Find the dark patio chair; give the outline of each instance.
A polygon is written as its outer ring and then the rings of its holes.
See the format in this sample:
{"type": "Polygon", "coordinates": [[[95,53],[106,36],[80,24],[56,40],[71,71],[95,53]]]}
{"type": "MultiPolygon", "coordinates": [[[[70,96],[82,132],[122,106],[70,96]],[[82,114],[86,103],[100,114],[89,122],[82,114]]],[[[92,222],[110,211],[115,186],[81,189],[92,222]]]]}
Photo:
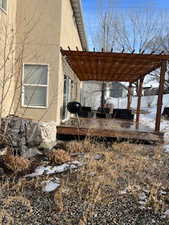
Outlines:
{"type": "Polygon", "coordinates": [[[164,109],[162,115],[163,116],[166,118],[169,118],[169,107],[164,107],[164,109]]]}
{"type": "Polygon", "coordinates": [[[96,118],[107,118],[106,115],[106,113],[102,112],[96,112],[96,118]]]}
{"type": "Polygon", "coordinates": [[[89,118],[92,117],[92,112],[91,107],[82,106],[79,112],[78,113],[79,117],[89,118]]]}
{"type": "Polygon", "coordinates": [[[134,113],[133,115],[132,110],[126,109],[113,109],[112,119],[113,118],[120,119],[133,120],[134,118],[134,113]]]}
{"type": "Polygon", "coordinates": [[[103,107],[99,107],[97,111],[101,113],[110,113],[110,109],[108,108],[103,107]]]}

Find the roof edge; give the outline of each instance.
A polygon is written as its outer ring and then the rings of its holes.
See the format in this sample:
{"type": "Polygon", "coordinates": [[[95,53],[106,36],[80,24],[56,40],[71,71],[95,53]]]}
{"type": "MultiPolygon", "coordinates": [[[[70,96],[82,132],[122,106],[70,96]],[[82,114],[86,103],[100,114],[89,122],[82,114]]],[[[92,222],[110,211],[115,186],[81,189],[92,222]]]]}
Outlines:
{"type": "Polygon", "coordinates": [[[75,20],[76,22],[79,35],[83,50],[88,50],[87,38],[86,36],[83,17],[82,7],[81,0],[70,0],[74,15],[75,16],[75,20]]]}

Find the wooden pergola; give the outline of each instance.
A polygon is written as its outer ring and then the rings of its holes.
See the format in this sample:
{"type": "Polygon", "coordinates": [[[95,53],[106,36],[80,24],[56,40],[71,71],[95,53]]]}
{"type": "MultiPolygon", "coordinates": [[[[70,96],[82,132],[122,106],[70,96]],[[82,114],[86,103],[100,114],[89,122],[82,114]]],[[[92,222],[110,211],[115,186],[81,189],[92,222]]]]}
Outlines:
{"type": "Polygon", "coordinates": [[[155,131],[158,132],[160,131],[160,125],[161,117],[162,103],[164,88],[165,77],[165,73],[167,69],[167,61],[169,61],[169,55],[159,54],[144,54],[143,52],[139,54],[134,53],[134,51],[131,53],[126,53],[122,52],[120,53],[108,52],[100,51],[102,52],[88,51],[79,51],[77,47],[76,52],[69,49],[64,51],[61,47],[61,52],[72,69],[76,74],[80,81],[97,81],[110,82],[114,81],[119,82],[129,82],[128,95],[128,102],[127,107],[129,110],[131,101],[130,100],[132,83],[138,82],[138,98],[136,116],[136,128],[139,128],[140,109],[141,105],[142,88],[144,79],[146,75],[159,68],[161,69],[160,71],[159,92],[157,105],[157,109],[155,127],[155,131]]]}

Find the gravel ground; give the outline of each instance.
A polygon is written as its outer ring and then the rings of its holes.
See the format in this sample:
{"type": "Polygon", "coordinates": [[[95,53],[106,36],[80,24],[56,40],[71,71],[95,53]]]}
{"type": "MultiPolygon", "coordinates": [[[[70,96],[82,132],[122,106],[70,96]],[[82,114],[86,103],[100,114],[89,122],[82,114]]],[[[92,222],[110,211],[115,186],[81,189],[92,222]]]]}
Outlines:
{"type": "MultiPolygon", "coordinates": [[[[40,186],[36,188],[30,185],[26,187],[22,193],[22,196],[29,200],[31,205],[31,210],[26,201],[13,200],[8,204],[6,203],[9,196],[20,196],[21,193],[15,193],[10,191],[1,190],[0,208],[5,210],[13,219],[14,223],[9,223],[9,224],[20,225],[78,225],[80,220],[82,217],[86,207],[91,207],[91,209],[93,212],[93,216],[88,218],[86,225],[143,225],[165,225],[169,224],[169,221],[166,219],[162,219],[160,214],[156,214],[153,210],[149,209],[141,209],[136,198],[130,194],[117,195],[112,189],[104,190],[109,192],[109,199],[105,201],[97,203],[92,208],[92,204],[89,206],[84,199],[78,196],[76,192],[68,193],[63,193],[63,198],[64,210],[60,212],[56,210],[56,206],[54,202],[54,193],[42,193],[40,186]]],[[[3,225],[7,224],[6,222],[10,220],[4,217],[2,224],[3,225]]]]}
{"type": "MultiPolygon", "coordinates": [[[[78,170],[57,175],[62,181],[61,188],[55,192],[46,193],[42,192],[42,181],[49,179],[49,177],[44,176],[34,179],[29,178],[25,179],[22,175],[21,179],[16,179],[11,185],[11,181],[5,183],[0,185],[0,225],[79,225],[169,225],[169,218],[162,218],[160,211],[155,212],[155,210],[151,207],[140,208],[138,197],[131,192],[121,193],[120,190],[114,188],[110,185],[102,185],[100,194],[100,198],[96,200],[97,194],[91,202],[90,197],[91,196],[86,194],[89,192],[88,188],[89,184],[87,182],[80,192],[78,189],[81,186],[77,184],[83,181],[79,179],[80,171],[81,169],[78,170]],[[83,218],[87,218],[85,223],[79,222],[83,218]],[[59,210],[58,205],[62,209],[62,203],[63,205],[63,210],[59,210]],[[59,193],[62,193],[60,197],[59,193]]],[[[164,161],[167,169],[168,167],[168,161],[164,161]]],[[[91,180],[94,184],[94,179],[95,175],[90,175],[93,176],[91,180]]],[[[159,159],[154,158],[158,162],[159,159]]],[[[92,190],[90,190],[90,194],[92,194],[92,190]]],[[[169,210],[169,200],[168,202],[168,208],[169,210]]],[[[154,156],[150,156],[151,159],[154,156]]]]}

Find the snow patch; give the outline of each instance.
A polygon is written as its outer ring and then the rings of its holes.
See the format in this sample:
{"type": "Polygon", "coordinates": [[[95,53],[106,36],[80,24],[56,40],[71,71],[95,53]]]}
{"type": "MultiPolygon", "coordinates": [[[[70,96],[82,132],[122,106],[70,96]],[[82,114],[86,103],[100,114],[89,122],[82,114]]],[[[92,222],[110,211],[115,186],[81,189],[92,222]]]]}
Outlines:
{"type": "Polygon", "coordinates": [[[65,163],[59,166],[53,166],[55,167],[49,166],[40,166],[36,168],[34,173],[26,175],[25,177],[34,177],[42,175],[49,175],[57,173],[61,173],[72,169],[76,169],[81,166],[84,165],[78,161],[74,161],[70,163],[65,163]]]}
{"type": "Polygon", "coordinates": [[[60,179],[58,178],[53,178],[47,181],[43,181],[42,184],[42,191],[45,192],[51,192],[55,190],[60,187],[60,179]]]}

